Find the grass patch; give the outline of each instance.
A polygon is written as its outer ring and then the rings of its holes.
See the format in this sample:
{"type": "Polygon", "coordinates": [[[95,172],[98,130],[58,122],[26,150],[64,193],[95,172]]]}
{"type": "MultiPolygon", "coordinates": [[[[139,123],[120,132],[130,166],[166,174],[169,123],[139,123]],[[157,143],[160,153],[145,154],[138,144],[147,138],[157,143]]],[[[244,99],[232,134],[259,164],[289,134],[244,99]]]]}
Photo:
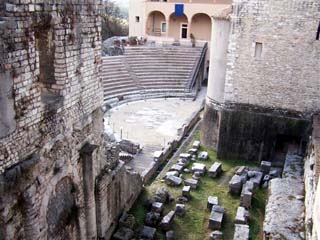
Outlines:
{"type": "MultiPolygon", "coordinates": [[[[218,160],[215,152],[209,150],[203,147],[200,150],[208,151],[209,157],[209,161],[198,161],[205,164],[208,170],[214,162],[222,162],[223,174],[219,177],[215,179],[210,178],[207,174],[201,177],[201,181],[198,189],[191,191],[192,199],[186,204],[187,214],[181,218],[176,215],[173,225],[173,230],[175,231],[176,239],[191,240],[204,240],[209,239],[209,235],[211,231],[208,227],[208,220],[211,212],[207,209],[207,199],[210,195],[218,197],[220,205],[224,207],[226,211],[223,224],[222,231],[226,240],[233,239],[234,229],[234,223],[233,223],[240,200],[240,196],[233,196],[228,193],[228,183],[234,172],[237,166],[245,165],[248,166],[257,166],[256,163],[246,161],[232,160],[218,160]]],[[[155,193],[156,189],[162,186],[167,188],[175,198],[181,196],[182,186],[178,187],[170,187],[165,184],[161,178],[164,174],[160,174],[151,184],[147,186],[133,207],[130,212],[136,217],[139,225],[143,225],[145,215],[147,211],[143,205],[147,198],[155,193]]],[[[250,222],[250,239],[262,239],[262,225],[264,216],[266,197],[266,191],[259,189],[256,192],[252,201],[251,217],[250,222]]],[[[166,205],[165,212],[166,213],[175,208],[175,202],[166,205]]],[[[192,139],[197,141],[200,137],[199,131],[196,131],[192,139]]],[[[183,173],[183,179],[191,178],[192,174],[183,173]]],[[[189,149],[193,141],[187,146],[182,147],[183,152],[189,149]]],[[[158,239],[164,239],[163,233],[158,232],[158,239]]],[[[187,168],[191,169],[192,161],[187,168]]]]}

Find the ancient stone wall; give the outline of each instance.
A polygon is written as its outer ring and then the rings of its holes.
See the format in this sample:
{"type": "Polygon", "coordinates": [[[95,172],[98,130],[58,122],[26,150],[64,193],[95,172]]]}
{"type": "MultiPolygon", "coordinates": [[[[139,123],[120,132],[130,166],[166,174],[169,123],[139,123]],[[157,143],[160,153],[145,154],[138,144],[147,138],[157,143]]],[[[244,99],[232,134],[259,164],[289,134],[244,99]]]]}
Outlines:
{"type": "Polygon", "coordinates": [[[311,0],[296,1],[260,0],[235,0],[231,17],[231,32],[229,42],[225,90],[225,103],[245,104],[278,109],[286,109],[301,112],[314,112],[320,110],[319,90],[320,86],[319,75],[320,64],[318,60],[320,53],[320,42],[316,38],[320,15],[319,1],[311,0]]]}
{"type": "Polygon", "coordinates": [[[315,115],[313,123],[313,132],[311,140],[309,146],[307,157],[305,159],[304,175],[305,189],[305,198],[306,216],[305,220],[306,230],[306,238],[312,240],[318,239],[320,232],[320,207],[319,203],[320,195],[320,187],[319,183],[320,169],[320,117],[315,115]]]}
{"type": "MultiPolygon", "coordinates": [[[[240,1],[234,0],[232,13],[228,16],[218,16],[217,22],[230,21],[231,26],[228,42],[228,50],[224,53],[227,61],[211,61],[211,70],[222,66],[226,68],[225,79],[221,73],[210,74],[208,86],[217,87],[208,91],[206,106],[202,128],[202,140],[204,144],[218,151],[218,157],[254,160],[268,160],[272,156],[277,136],[286,135],[294,138],[299,137],[305,142],[310,133],[311,119],[313,114],[320,111],[320,100],[319,93],[320,85],[319,76],[320,63],[317,59],[320,55],[320,42],[316,38],[320,14],[319,1],[310,0],[302,1],[250,0],[240,1]]],[[[213,48],[223,49],[225,42],[213,41],[213,48]]],[[[221,32],[220,37],[229,31],[226,24],[218,28],[221,32]]]]}
{"type": "MultiPolygon", "coordinates": [[[[97,176],[111,169],[119,169],[113,175],[122,176],[123,166],[118,167],[118,151],[105,140],[102,109],[103,95],[100,78],[101,44],[100,0],[65,1],[55,0],[12,0],[0,2],[0,158],[0,239],[97,239],[97,218],[95,193],[97,176]]],[[[119,203],[131,198],[127,194],[117,195],[112,193],[100,200],[116,199],[119,203]]],[[[139,181],[140,177],[132,173],[131,182],[139,181]]],[[[119,212],[111,212],[110,216],[113,220],[119,212]]]]}

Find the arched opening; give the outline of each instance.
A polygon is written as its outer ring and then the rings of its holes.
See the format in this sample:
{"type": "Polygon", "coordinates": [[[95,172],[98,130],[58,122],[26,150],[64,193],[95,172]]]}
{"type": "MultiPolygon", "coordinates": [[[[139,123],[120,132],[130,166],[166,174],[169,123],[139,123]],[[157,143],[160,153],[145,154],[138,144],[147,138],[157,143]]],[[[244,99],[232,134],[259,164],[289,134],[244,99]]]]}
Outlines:
{"type": "Polygon", "coordinates": [[[153,36],[158,36],[165,35],[167,30],[166,21],[165,15],[162,12],[158,11],[152,11],[154,12],[150,12],[148,16],[146,30],[147,34],[153,36]]]}
{"type": "Polygon", "coordinates": [[[198,13],[193,16],[191,22],[191,26],[190,30],[196,40],[210,41],[211,39],[211,29],[212,25],[211,18],[206,14],[202,13],[198,13]]]}
{"type": "Polygon", "coordinates": [[[173,38],[176,40],[189,38],[189,33],[188,18],[185,16],[187,15],[180,16],[176,16],[173,12],[170,16],[169,21],[169,37],[173,38]]]}
{"type": "Polygon", "coordinates": [[[76,196],[75,198],[76,191],[76,187],[70,178],[66,177],[58,182],[52,195],[49,200],[47,210],[47,215],[48,233],[47,239],[78,239],[79,237],[78,209],[76,205],[76,196]]]}

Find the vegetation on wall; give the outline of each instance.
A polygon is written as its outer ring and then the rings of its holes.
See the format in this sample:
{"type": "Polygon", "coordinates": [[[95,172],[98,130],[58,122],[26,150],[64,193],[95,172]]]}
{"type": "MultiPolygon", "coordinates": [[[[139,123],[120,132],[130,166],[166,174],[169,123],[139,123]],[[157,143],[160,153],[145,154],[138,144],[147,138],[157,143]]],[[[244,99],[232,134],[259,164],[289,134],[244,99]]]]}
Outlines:
{"type": "Polygon", "coordinates": [[[128,34],[128,27],[127,14],[122,12],[118,5],[117,4],[110,0],[105,0],[104,3],[104,9],[101,15],[102,19],[102,39],[104,40],[114,36],[127,36],[128,34]]]}

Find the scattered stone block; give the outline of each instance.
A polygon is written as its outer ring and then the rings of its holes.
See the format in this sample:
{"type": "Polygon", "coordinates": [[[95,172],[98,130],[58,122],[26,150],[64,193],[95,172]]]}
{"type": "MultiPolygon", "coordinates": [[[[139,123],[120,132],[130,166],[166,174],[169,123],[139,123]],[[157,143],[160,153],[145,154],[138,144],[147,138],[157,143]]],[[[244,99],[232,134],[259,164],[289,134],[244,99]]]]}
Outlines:
{"type": "Polygon", "coordinates": [[[251,207],[251,203],[253,194],[253,182],[247,181],[243,186],[241,193],[240,202],[240,206],[247,208],[249,208],[251,207]]]}
{"type": "Polygon", "coordinates": [[[153,158],[156,163],[161,157],[163,153],[162,151],[155,151],[153,155],[153,158]]]}
{"type": "Polygon", "coordinates": [[[233,240],[249,240],[249,226],[247,225],[239,224],[235,224],[235,231],[233,240]]]}
{"type": "Polygon", "coordinates": [[[222,164],[220,163],[216,162],[210,167],[209,172],[209,176],[214,178],[218,176],[222,173],[222,164]]]}
{"type": "Polygon", "coordinates": [[[192,174],[192,179],[199,180],[201,176],[201,173],[199,172],[194,172],[193,176],[192,174]]]}
{"type": "Polygon", "coordinates": [[[182,159],[186,159],[184,160],[189,161],[191,157],[191,154],[187,153],[182,153],[178,156],[182,159]]]}
{"type": "Polygon", "coordinates": [[[242,180],[241,176],[240,176],[236,174],[235,174],[229,182],[229,192],[233,194],[239,194],[241,191],[243,183],[242,180]]]}
{"type": "Polygon", "coordinates": [[[208,152],[204,151],[200,152],[198,155],[198,159],[201,160],[207,160],[208,158],[208,152]]]}
{"type": "Polygon", "coordinates": [[[144,239],[151,240],[155,239],[156,232],[156,228],[154,228],[147,226],[143,226],[141,230],[139,235],[140,237],[140,238],[144,239]]]}
{"type": "Polygon", "coordinates": [[[154,212],[148,212],[146,215],[145,220],[146,221],[144,221],[147,226],[156,227],[159,221],[160,221],[160,217],[161,217],[160,213],[154,212]]]}
{"type": "Polygon", "coordinates": [[[170,211],[166,216],[164,216],[160,223],[160,225],[159,225],[162,230],[166,231],[170,230],[175,213],[174,211],[170,211]]]}
{"type": "Polygon", "coordinates": [[[188,153],[192,154],[192,155],[197,153],[198,149],[194,148],[192,148],[188,150],[188,153]]]}
{"type": "Polygon", "coordinates": [[[190,186],[192,189],[196,189],[198,186],[199,181],[191,178],[192,179],[186,179],[184,182],[186,186],[190,186]]]}
{"type": "Polygon", "coordinates": [[[208,227],[212,230],[220,230],[221,228],[224,215],[224,210],[221,206],[217,205],[214,205],[212,208],[209,220],[209,224],[208,227]]]}
{"type": "Polygon", "coordinates": [[[192,171],[195,172],[201,172],[199,173],[204,174],[206,171],[206,165],[201,163],[193,163],[192,167],[192,171]]]}
{"type": "Polygon", "coordinates": [[[246,175],[248,171],[248,168],[245,166],[240,166],[236,171],[236,173],[234,174],[241,176],[242,175],[246,175]]]}
{"type": "Polygon", "coordinates": [[[210,239],[213,240],[222,240],[223,238],[223,233],[221,231],[215,230],[217,231],[213,231],[210,235],[210,239]]]}
{"type": "Polygon", "coordinates": [[[164,208],[164,204],[160,202],[154,202],[152,205],[151,211],[158,213],[159,213],[161,214],[164,208]]]}
{"type": "Polygon", "coordinates": [[[172,171],[176,171],[180,173],[183,171],[184,166],[178,165],[179,164],[175,164],[171,166],[170,170],[172,171]]]}
{"type": "Polygon", "coordinates": [[[186,168],[182,171],[184,171],[184,173],[190,173],[192,171],[190,169],[186,168]]]}
{"type": "Polygon", "coordinates": [[[129,214],[125,212],[121,215],[121,216],[119,220],[119,225],[120,227],[124,227],[128,228],[133,229],[134,226],[136,221],[135,222],[135,217],[131,214],[129,214]]]}
{"type": "Polygon", "coordinates": [[[167,177],[166,177],[165,181],[167,185],[173,186],[177,186],[181,185],[181,184],[183,180],[179,177],[173,176],[169,176],[167,177]]]}
{"type": "Polygon", "coordinates": [[[213,206],[216,205],[218,205],[218,197],[213,196],[209,196],[207,202],[207,208],[211,211],[213,206]]]}
{"type": "Polygon", "coordinates": [[[182,196],[187,198],[190,199],[191,195],[190,194],[191,190],[191,186],[184,186],[182,190],[182,196]]]}
{"type": "Polygon", "coordinates": [[[280,178],[281,176],[282,169],[278,167],[271,167],[269,174],[271,178],[280,178]]]}
{"type": "Polygon", "coordinates": [[[186,208],[184,204],[176,204],[175,210],[175,214],[178,216],[182,217],[184,216],[186,212],[186,208]]]}
{"type": "Polygon", "coordinates": [[[161,187],[157,189],[155,195],[155,201],[163,203],[168,203],[170,198],[170,194],[168,190],[166,188],[162,187],[161,187]]]}
{"type": "Polygon", "coordinates": [[[253,177],[250,178],[249,181],[253,182],[254,189],[258,188],[260,185],[263,177],[263,173],[259,171],[252,171],[253,177]]]}
{"type": "Polygon", "coordinates": [[[184,197],[178,197],[176,200],[177,203],[183,204],[188,202],[190,200],[188,198],[183,196],[184,197]]]}
{"type": "Polygon", "coordinates": [[[188,164],[188,162],[186,160],[180,159],[179,160],[177,163],[177,165],[179,165],[183,167],[187,166],[188,164]]]}
{"type": "Polygon", "coordinates": [[[200,148],[200,141],[194,141],[192,147],[198,149],[200,148]]]}
{"type": "Polygon", "coordinates": [[[167,172],[165,177],[170,176],[174,176],[178,177],[179,176],[179,172],[177,171],[170,171],[168,172],[167,172]]]}
{"type": "Polygon", "coordinates": [[[238,207],[235,219],[234,223],[235,222],[237,224],[247,224],[249,220],[250,216],[249,211],[248,211],[243,207],[239,206],[241,207],[238,207]]]}
{"type": "Polygon", "coordinates": [[[267,161],[261,161],[261,166],[260,164],[261,169],[264,174],[268,174],[270,171],[272,164],[271,162],[267,161]]]}
{"type": "Polygon", "coordinates": [[[175,238],[175,236],[174,231],[170,230],[171,231],[167,231],[166,234],[166,240],[174,240],[175,238]]]}
{"type": "Polygon", "coordinates": [[[132,239],[134,235],[134,231],[129,228],[124,227],[120,227],[113,236],[113,239],[118,240],[128,240],[132,239]]]}

